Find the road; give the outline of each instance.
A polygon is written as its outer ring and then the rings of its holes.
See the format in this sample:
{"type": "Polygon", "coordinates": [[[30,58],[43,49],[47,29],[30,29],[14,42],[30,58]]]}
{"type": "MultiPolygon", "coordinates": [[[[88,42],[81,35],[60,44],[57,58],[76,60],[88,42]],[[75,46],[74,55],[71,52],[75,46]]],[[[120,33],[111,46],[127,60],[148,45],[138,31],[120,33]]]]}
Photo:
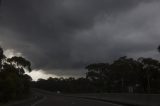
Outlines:
{"type": "Polygon", "coordinates": [[[52,95],[46,94],[43,93],[44,97],[45,98],[32,105],[33,106],[121,106],[119,105],[113,104],[105,102],[93,100],[89,100],[80,98],[70,97],[65,96],[56,94],[54,95],[53,93],[52,95]]]}

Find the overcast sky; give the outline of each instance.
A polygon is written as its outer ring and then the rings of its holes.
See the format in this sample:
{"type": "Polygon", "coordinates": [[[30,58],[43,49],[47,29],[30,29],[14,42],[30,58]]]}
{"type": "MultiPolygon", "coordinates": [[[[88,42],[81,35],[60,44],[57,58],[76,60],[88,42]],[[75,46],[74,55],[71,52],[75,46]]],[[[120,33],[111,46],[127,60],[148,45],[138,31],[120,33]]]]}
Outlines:
{"type": "Polygon", "coordinates": [[[160,0],[2,0],[0,11],[0,42],[1,46],[5,49],[5,53],[9,56],[16,55],[23,56],[32,62],[33,69],[48,75],[59,76],[74,76],[76,77],[85,75],[84,67],[90,63],[105,62],[109,62],[121,56],[138,57],[151,57],[158,58],[159,56],[158,52],[155,50],[160,43],[160,0]]]}

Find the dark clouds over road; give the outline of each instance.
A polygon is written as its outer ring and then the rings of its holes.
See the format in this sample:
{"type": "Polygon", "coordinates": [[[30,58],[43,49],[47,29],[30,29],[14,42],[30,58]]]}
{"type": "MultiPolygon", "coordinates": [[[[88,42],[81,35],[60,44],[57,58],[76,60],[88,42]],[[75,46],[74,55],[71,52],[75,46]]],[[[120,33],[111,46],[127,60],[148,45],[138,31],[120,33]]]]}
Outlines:
{"type": "Polygon", "coordinates": [[[105,62],[110,61],[120,56],[124,56],[125,55],[129,56],[134,57],[146,56],[157,57],[156,48],[160,41],[160,16],[159,12],[160,8],[160,4],[159,0],[2,0],[0,12],[0,42],[3,47],[7,49],[13,49],[19,52],[28,59],[32,61],[34,69],[40,69],[44,70],[48,73],[51,73],[59,75],[74,75],[82,69],[89,63],[98,62],[105,62]]]}

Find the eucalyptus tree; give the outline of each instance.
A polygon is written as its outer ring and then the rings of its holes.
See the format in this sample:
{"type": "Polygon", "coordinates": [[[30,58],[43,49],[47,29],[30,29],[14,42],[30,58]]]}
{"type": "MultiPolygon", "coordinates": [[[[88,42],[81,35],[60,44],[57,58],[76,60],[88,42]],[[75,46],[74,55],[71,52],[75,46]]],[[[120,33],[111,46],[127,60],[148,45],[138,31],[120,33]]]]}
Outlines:
{"type": "Polygon", "coordinates": [[[27,71],[31,72],[31,63],[29,61],[22,57],[16,57],[8,58],[3,54],[3,50],[4,49],[0,48],[0,80],[0,102],[4,101],[6,102],[12,99],[14,99],[22,97],[25,95],[28,95],[30,91],[30,83],[32,79],[31,77],[25,74],[25,70],[29,70],[27,71]]]}
{"type": "Polygon", "coordinates": [[[113,85],[118,86],[114,88],[120,89],[121,87],[121,92],[127,92],[129,87],[131,87],[129,86],[136,87],[134,86],[138,83],[137,78],[138,80],[138,75],[139,63],[135,60],[131,58],[127,58],[126,56],[122,57],[121,57],[117,60],[112,63],[110,67],[111,67],[110,70],[111,68],[110,74],[111,74],[110,76],[112,77],[110,77],[112,80],[113,85]]]}
{"type": "Polygon", "coordinates": [[[157,49],[158,51],[159,53],[160,51],[160,44],[157,49]]]}
{"type": "Polygon", "coordinates": [[[94,64],[91,64],[87,66],[86,67],[87,71],[88,70],[86,77],[89,79],[94,80],[103,79],[104,77],[104,72],[105,74],[107,70],[109,65],[108,63],[98,63],[94,64]]]}
{"type": "Polygon", "coordinates": [[[142,67],[142,72],[141,70],[142,75],[141,73],[143,80],[144,78],[144,82],[143,85],[144,83],[144,88],[146,88],[146,91],[149,93],[152,91],[150,90],[155,91],[156,87],[155,85],[159,85],[160,81],[160,62],[157,60],[150,58],[140,58],[137,60],[141,63],[142,67]]]}

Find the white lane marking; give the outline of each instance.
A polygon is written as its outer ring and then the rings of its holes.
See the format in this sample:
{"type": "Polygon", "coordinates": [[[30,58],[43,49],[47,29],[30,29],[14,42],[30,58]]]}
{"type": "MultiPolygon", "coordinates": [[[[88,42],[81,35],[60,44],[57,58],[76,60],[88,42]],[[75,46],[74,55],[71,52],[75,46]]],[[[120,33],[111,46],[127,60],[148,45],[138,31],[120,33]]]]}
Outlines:
{"type": "Polygon", "coordinates": [[[35,106],[40,103],[44,101],[44,99],[45,101],[47,97],[45,96],[44,95],[43,99],[42,99],[31,105],[31,106],[35,106]]]}

